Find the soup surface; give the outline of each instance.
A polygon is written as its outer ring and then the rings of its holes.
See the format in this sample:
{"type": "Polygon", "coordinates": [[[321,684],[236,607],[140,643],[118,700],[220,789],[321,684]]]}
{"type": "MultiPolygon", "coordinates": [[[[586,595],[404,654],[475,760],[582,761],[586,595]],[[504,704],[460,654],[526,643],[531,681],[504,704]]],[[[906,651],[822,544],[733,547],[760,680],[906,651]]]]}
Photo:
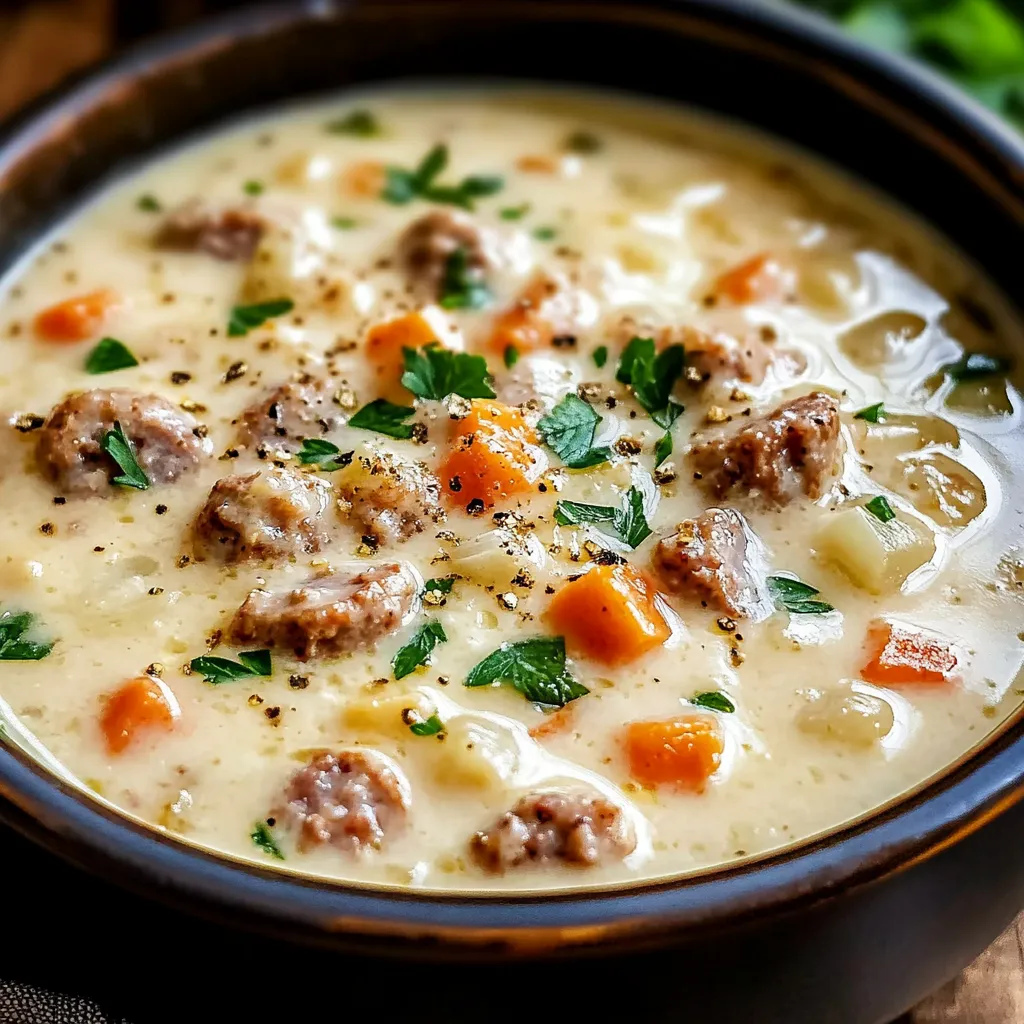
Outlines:
{"type": "Polygon", "coordinates": [[[8,736],[120,809],[186,840],[283,869],[375,883],[468,890],[604,885],[694,871],[790,844],[857,817],[917,785],[977,744],[1020,703],[1022,475],[1019,396],[1006,379],[1021,332],[985,284],[944,242],[833,173],[729,126],[599,96],[381,92],[254,119],[157,161],[95,200],[7,277],[1,303],[0,682],[8,736]]]}

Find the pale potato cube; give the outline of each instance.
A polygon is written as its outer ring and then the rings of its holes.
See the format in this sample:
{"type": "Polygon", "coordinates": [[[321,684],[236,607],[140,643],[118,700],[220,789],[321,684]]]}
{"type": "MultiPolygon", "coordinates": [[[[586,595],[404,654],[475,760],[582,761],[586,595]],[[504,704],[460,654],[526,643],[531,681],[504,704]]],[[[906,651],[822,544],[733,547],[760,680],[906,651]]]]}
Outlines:
{"type": "Polygon", "coordinates": [[[534,579],[546,566],[546,554],[543,544],[532,532],[519,532],[514,527],[506,528],[502,527],[485,533],[463,542],[451,551],[451,568],[459,574],[479,584],[507,587],[516,576],[527,571],[534,579]]]}
{"type": "Polygon", "coordinates": [[[797,726],[802,732],[824,739],[833,739],[850,745],[867,747],[881,741],[893,728],[895,716],[892,706],[879,695],[852,689],[850,682],[841,682],[828,689],[807,691],[804,695],[807,702],[797,714],[797,726]]]}
{"type": "Polygon", "coordinates": [[[881,471],[899,456],[931,446],[945,445],[952,449],[958,447],[960,442],[959,432],[953,424],[940,417],[924,414],[910,414],[886,412],[883,422],[873,423],[863,420],[852,420],[852,426],[857,450],[866,463],[881,471]]]}
{"type": "Polygon", "coordinates": [[[927,321],[914,313],[895,311],[877,316],[854,326],[842,334],[839,339],[839,348],[858,368],[875,371],[888,364],[905,361],[917,340],[921,337],[927,326],[927,321]]]}
{"type": "Polygon", "coordinates": [[[929,561],[935,552],[935,540],[931,533],[916,521],[899,515],[885,524],[861,506],[829,514],[817,536],[818,554],[840,567],[858,586],[874,594],[890,593],[899,589],[911,573],[929,561]]]}
{"type": "Polygon", "coordinates": [[[519,771],[522,759],[522,740],[511,725],[504,725],[489,716],[468,713],[455,716],[447,722],[447,735],[445,741],[436,748],[437,757],[434,768],[438,780],[444,784],[459,787],[482,789],[507,786],[519,771]]]}
{"type": "Polygon", "coordinates": [[[937,525],[947,528],[963,528],[983,512],[986,506],[986,491],[983,483],[976,475],[949,456],[939,452],[929,452],[907,458],[900,463],[902,471],[899,491],[907,496],[917,509],[933,520],[937,525]]]}
{"type": "Polygon", "coordinates": [[[360,734],[370,733],[402,740],[410,735],[407,718],[417,721],[424,721],[436,712],[427,694],[415,691],[404,695],[359,698],[346,705],[342,713],[342,724],[360,734]]]}

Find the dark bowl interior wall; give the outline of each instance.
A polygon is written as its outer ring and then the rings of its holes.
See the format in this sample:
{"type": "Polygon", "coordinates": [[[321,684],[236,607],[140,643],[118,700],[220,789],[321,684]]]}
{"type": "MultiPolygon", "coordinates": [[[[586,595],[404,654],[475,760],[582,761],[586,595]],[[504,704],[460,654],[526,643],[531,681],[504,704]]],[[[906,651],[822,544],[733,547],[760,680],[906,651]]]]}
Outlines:
{"type": "MultiPolygon", "coordinates": [[[[495,77],[589,83],[681,100],[748,121],[800,144],[878,185],[946,231],[1014,297],[1019,261],[993,257],[1019,251],[1024,228],[1021,146],[932,80],[898,65],[873,60],[849,42],[759,2],[699,0],[637,4],[545,2],[405,3],[377,0],[363,4],[308,3],[323,15],[302,19],[299,4],[269,9],[196,31],[194,45],[157,43],[54,104],[28,113],[0,147],[0,268],[5,267],[67,208],[114,172],[183,136],[244,110],[345,85],[411,77],[495,77]]],[[[474,920],[499,919],[527,932],[560,921],[577,925],[577,936],[612,919],[617,953],[672,938],[682,949],[629,971],[668,986],[643,994],[671,1013],[684,963],[688,1006],[723,1022],[877,1024],[922,997],[976,955],[1024,902],[1024,868],[1017,853],[1024,817],[1020,794],[1022,731],[1018,723],[973,764],[900,810],[803,854],[703,882],[595,899],[491,902],[347,896],[276,879],[270,872],[234,870],[127,825],[114,815],[81,806],[4,750],[0,751],[0,817],[71,859],[163,901],[294,939],[340,945],[359,913],[395,918],[403,928],[369,930],[355,943],[365,951],[463,957],[503,956],[507,947],[488,948],[470,934],[474,920]],[[430,931],[468,929],[448,946],[430,931]]],[[[601,1000],[602,967],[589,970],[588,1001],[601,1000]]]]}

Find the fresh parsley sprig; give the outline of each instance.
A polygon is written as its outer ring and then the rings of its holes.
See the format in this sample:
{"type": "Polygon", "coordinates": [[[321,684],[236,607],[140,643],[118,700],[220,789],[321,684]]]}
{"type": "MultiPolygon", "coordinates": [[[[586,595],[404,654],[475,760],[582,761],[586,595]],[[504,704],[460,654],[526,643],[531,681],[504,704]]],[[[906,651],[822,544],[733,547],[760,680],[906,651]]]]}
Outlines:
{"type": "Polygon", "coordinates": [[[975,352],[965,354],[955,362],[943,367],[943,372],[956,383],[983,379],[993,376],[1003,375],[1009,372],[1012,366],[1011,361],[1004,357],[975,352]]]}
{"type": "Polygon", "coordinates": [[[643,495],[637,487],[633,485],[624,496],[619,506],[602,506],[563,500],[556,502],[555,518],[558,525],[588,525],[608,522],[619,539],[631,548],[635,549],[652,534],[644,509],[643,495]]]}
{"type": "Polygon", "coordinates": [[[439,344],[432,344],[419,348],[403,348],[404,371],[401,378],[401,384],[419,398],[440,401],[452,394],[471,399],[475,398],[488,399],[496,397],[491,385],[491,378],[486,361],[482,356],[452,351],[439,344]]]}
{"type": "Polygon", "coordinates": [[[401,647],[395,655],[392,662],[395,678],[401,679],[410,674],[421,665],[425,665],[436,646],[448,639],[442,624],[436,620],[431,620],[420,627],[408,643],[401,647]]]}
{"type": "Polygon", "coordinates": [[[566,666],[564,638],[540,636],[514,642],[506,642],[476,665],[465,679],[464,685],[470,688],[506,684],[511,686],[532,702],[548,707],[560,707],[589,693],[588,688],[574,679],[566,666]]]}
{"type": "Polygon", "coordinates": [[[111,477],[111,484],[141,490],[148,489],[151,483],[138,461],[135,445],[125,433],[120,422],[115,420],[113,428],[105,434],[101,442],[101,449],[110,456],[121,470],[121,474],[111,477]]]}
{"type": "Polygon", "coordinates": [[[882,523],[886,523],[896,518],[896,514],[887,499],[884,496],[880,495],[873,498],[864,505],[865,509],[873,516],[882,523]]]}
{"type": "Polygon", "coordinates": [[[237,661],[215,656],[201,656],[194,659],[189,663],[191,671],[202,675],[205,682],[217,685],[242,679],[257,677],[268,677],[272,675],[272,663],[270,650],[265,649],[244,652],[239,652],[237,661]]]}
{"type": "Polygon", "coordinates": [[[269,320],[290,313],[294,307],[293,301],[287,298],[282,298],[255,304],[236,306],[232,309],[229,319],[227,333],[231,337],[240,337],[261,326],[269,320]]]}
{"type": "Polygon", "coordinates": [[[593,439],[601,418],[589,404],[571,392],[563,398],[550,413],[541,418],[537,427],[544,440],[569,468],[577,469],[588,468],[609,461],[612,453],[608,447],[594,447],[593,439]]]}
{"type": "Polygon", "coordinates": [[[257,821],[250,835],[251,841],[265,853],[278,860],[284,860],[285,858],[269,826],[263,821],[257,821]]]}
{"type": "Polygon", "coordinates": [[[435,736],[445,731],[444,723],[438,714],[434,713],[429,718],[419,721],[410,722],[409,726],[410,732],[418,736],[435,736]]]}
{"type": "Polygon", "coordinates": [[[326,131],[331,134],[347,135],[362,138],[374,137],[381,134],[381,127],[376,116],[372,111],[365,109],[357,109],[337,119],[330,121],[324,126],[326,131]]]}
{"type": "Polygon", "coordinates": [[[414,429],[413,424],[405,422],[416,413],[414,407],[397,405],[382,399],[376,399],[357,411],[348,421],[348,426],[379,433],[398,439],[410,439],[413,435],[414,429]]]}
{"type": "Polygon", "coordinates": [[[37,619],[32,613],[3,611],[0,615],[0,660],[9,661],[37,661],[47,656],[53,650],[54,642],[26,641],[24,637],[37,619]]]}
{"type": "Polygon", "coordinates": [[[834,606],[824,601],[814,599],[821,591],[793,577],[775,575],[767,577],[769,591],[776,606],[793,614],[824,614],[834,610],[834,606]]]}
{"type": "Polygon", "coordinates": [[[657,354],[653,338],[632,337],[620,357],[615,379],[630,386],[637,401],[648,413],[657,425],[667,430],[684,410],[683,406],[670,397],[677,381],[682,374],[685,362],[685,352],[682,345],[670,345],[657,354]]]}
{"type": "Polygon", "coordinates": [[[137,358],[133,354],[121,341],[111,337],[105,337],[98,342],[88,355],[85,362],[85,371],[93,376],[140,365],[137,358]]]}
{"type": "Polygon", "coordinates": [[[728,696],[720,691],[709,691],[700,693],[690,698],[688,702],[696,706],[722,713],[734,713],[736,709],[734,704],[728,696]]]}
{"type": "Polygon", "coordinates": [[[428,579],[425,583],[424,591],[429,593],[434,592],[434,593],[449,594],[453,587],[455,581],[455,577],[441,577],[428,579]]]}
{"type": "Polygon", "coordinates": [[[327,440],[318,438],[303,438],[301,448],[297,453],[299,461],[304,465],[312,465],[325,472],[333,472],[349,466],[353,462],[354,451],[342,452],[338,446],[327,440]]]}
{"type": "Polygon", "coordinates": [[[446,261],[440,291],[440,305],[446,309],[481,309],[490,304],[492,297],[481,269],[470,265],[468,252],[465,247],[461,246],[452,252],[446,261]]]}
{"type": "Polygon", "coordinates": [[[868,422],[877,424],[883,422],[887,416],[887,413],[882,402],[879,402],[864,408],[854,414],[854,418],[868,422]]]}
{"type": "Polygon", "coordinates": [[[504,187],[503,177],[474,175],[465,177],[457,185],[440,185],[436,180],[448,165],[449,155],[448,146],[439,143],[429,151],[417,167],[411,170],[393,166],[387,167],[384,188],[380,197],[394,205],[404,205],[418,197],[432,202],[454,205],[470,211],[474,208],[474,199],[493,195],[504,187]]]}

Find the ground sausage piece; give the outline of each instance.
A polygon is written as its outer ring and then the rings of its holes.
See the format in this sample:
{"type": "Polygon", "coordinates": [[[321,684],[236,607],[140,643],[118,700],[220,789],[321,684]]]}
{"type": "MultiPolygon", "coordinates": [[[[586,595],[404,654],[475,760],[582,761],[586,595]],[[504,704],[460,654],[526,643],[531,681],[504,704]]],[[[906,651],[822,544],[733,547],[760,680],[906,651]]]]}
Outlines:
{"type": "Polygon", "coordinates": [[[188,252],[202,252],[221,260],[247,262],[252,258],[265,229],[265,220],[254,209],[246,207],[233,207],[215,208],[208,206],[200,199],[191,199],[172,211],[164,220],[155,238],[156,247],[163,249],[188,252]]]}
{"type": "Polygon", "coordinates": [[[475,834],[470,843],[470,853],[478,865],[487,871],[499,873],[526,863],[541,865],[559,861],[582,867],[595,866],[608,859],[621,860],[635,849],[637,840],[633,829],[622,809],[597,791],[589,790],[575,793],[543,792],[525,796],[487,831],[475,834]]]}
{"type": "Polygon", "coordinates": [[[292,777],[284,796],[285,805],[272,813],[299,831],[299,847],[303,852],[325,843],[352,852],[381,847],[388,833],[398,831],[404,824],[410,803],[410,787],[398,766],[383,755],[370,750],[350,750],[337,753],[322,752],[292,777]]]}
{"type": "Polygon", "coordinates": [[[673,593],[693,596],[705,604],[732,617],[748,617],[758,621],[772,613],[772,605],[766,590],[765,560],[756,536],[739,513],[731,509],[710,508],[695,519],[684,521],[677,526],[677,532],[658,543],[652,564],[668,590],[673,593]]]}
{"type": "Polygon", "coordinates": [[[332,398],[332,383],[326,380],[305,376],[299,380],[282,384],[263,399],[245,410],[238,421],[237,445],[255,449],[262,445],[269,449],[294,452],[302,447],[302,438],[319,437],[330,432],[344,422],[344,417],[332,398]]]}
{"type": "Polygon", "coordinates": [[[230,627],[230,636],[239,643],[290,650],[302,661],[318,656],[336,656],[369,646],[398,628],[416,600],[420,584],[412,570],[402,563],[384,563],[356,572],[339,572],[316,576],[294,589],[275,592],[258,589],[251,592],[235,615],[230,627]]]}
{"type": "Polygon", "coordinates": [[[696,445],[689,453],[697,476],[709,491],[720,498],[737,485],[745,491],[755,490],[772,503],[783,504],[802,493],[813,500],[820,497],[825,483],[835,472],[840,436],[839,408],[834,398],[821,392],[813,393],[785,402],[766,416],[749,422],[738,433],[696,445]]]}
{"type": "Polygon", "coordinates": [[[440,503],[440,481],[424,464],[403,462],[388,453],[380,452],[357,460],[338,478],[338,491],[345,504],[343,512],[356,523],[364,536],[371,536],[377,543],[401,541],[423,531],[429,523],[440,523],[447,517],[440,503]]]}
{"type": "Polygon", "coordinates": [[[420,290],[434,298],[441,298],[448,260],[460,248],[465,253],[466,267],[471,274],[483,275],[492,265],[481,231],[469,216],[457,211],[438,210],[427,214],[413,222],[403,233],[398,242],[398,259],[416,290],[420,290]]]}
{"type": "Polygon", "coordinates": [[[195,467],[213,451],[203,429],[194,419],[160,396],[129,391],[97,389],[71,394],[51,411],[38,435],[36,458],[41,471],[65,494],[102,494],[112,491],[111,478],[122,473],[118,466],[102,447],[103,438],[119,422],[124,433],[135,446],[138,463],[152,484],[170,483],[195,467]]]}
{"type": "Polygon", "coordinates": [[[232,563],[250,559],[275,559],[318,551],[328,543],[329,537],[323,523],[323,516],[330,503],[330,486],[318,477],[285,469],[272,468],[245,476],[235,475],[221,479],[214,486],[193,527],[195,555],[200,560],[210,558],[232,563]]]}

